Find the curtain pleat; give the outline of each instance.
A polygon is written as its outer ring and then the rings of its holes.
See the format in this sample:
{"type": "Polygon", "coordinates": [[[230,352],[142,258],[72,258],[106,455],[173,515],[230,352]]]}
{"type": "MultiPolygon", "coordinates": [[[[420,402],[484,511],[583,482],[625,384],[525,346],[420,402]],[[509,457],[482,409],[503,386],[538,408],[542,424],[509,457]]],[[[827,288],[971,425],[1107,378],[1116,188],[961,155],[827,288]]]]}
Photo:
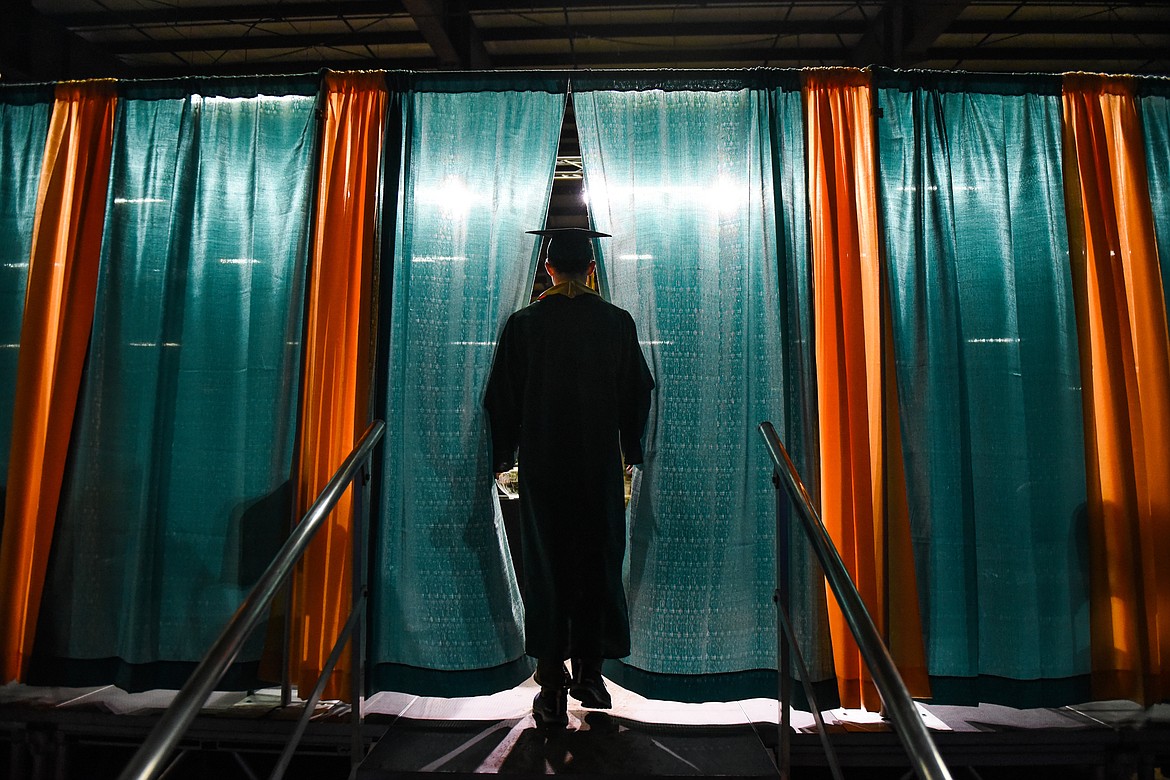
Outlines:
{"type": "Polygon", "coordinates": [[[1066,201],[1069,214],[1070,245],[1081,348],[1088,491],[1093,691],[1097,698],[1126,698],[1150,703],[1170,697],[1170,568],[1165,553],[1170,547],[1170,373],[1166,308],[1159,266],[1140,118],[1129,80],[1077,74],[1066,76],[1063,91],[1066,201]]]}
{"type": "MultiPolygon", "coordinates": [[[[119,101],[94,323],[47,576],[32,677],[37,683],[83,685],[113,682],[128,690],[179,686],[214,641],[278,549],[287,527],[305,270],[308,256],[308,217],[316,124],[314,97],[295,95],[146,97],[127,87],[119,101]]],[[[253,688],[258,635],[243,648],[233,672],[253,688]]]]}
{"type": "Polygon", "coordinates": [[[1170,305],[1170,96],[1162,94],[1144,96],[1139,99],[1145,149],[1149,187],[1162,280],[1164,298],[1170,305]]]}
{"type": "MultiPolygon", "coordinates": [[[[771,91],[772,129],[770,141],[775,198],[780,291],[778,311],[783,357],[784,387],[783,441],[815,505],[819,506],[820,480],[815,358],[812,295],[812,267],[810,254],[803,97],[798,78],[788,88],[771,91]]],[[[790,616],[794,631],[804,644],[802,650],[812,678],[833,687],[833,664],[823,572],[796,517],[789,522],[790,616]]]]}
{"type": "Polygon", "coordinates": [[[29,262],[36,211],[38,184],[52,107],[51,95],[46,95],[43,102],[0,104],[0,481],[0,523],[2,523],[4,496],[8,469],[20,333],[27,287],[29,262]]]}
{"type": "MultiPolygon", "coordinates": [[[[327,73],[324,80],[324,112],[305,340],[299,437],[296,465],[296,518],[302,517],[369,423],[371,277],[375,250],[379,172],[388,95],[383,75],[375,73],[327,73]]],[[[351,603],[351,548],[352,490],[347,490],[310,546],[297,573],[293,606],[292,679],[301,691],[311,690],[347,619],[351,603]]],[[[335,698],[349,695],[349,655],[345,653],[323,694],[335,698]]]]}
{"type": "Polygon", "coordinates": [[[32,650],[74,412],[92,322],[110,163],[116,91],[112,82],[61,83],[56,90],[41,174],[19,354],[4,526],[0,554],[0,635],[3,639],[3,680],[23,679],[32,650]]]}
{"type": "MultiPolygon", "coordinates": [[[[927,694],[914,567],[889,568],[891,550],[894,562],[903,560],[909,526],[904,515],[892,519],[890,511],[905,509],[905,485],[888,479],[902,470],[886,468],[892,450],[887,438],[898,436],[897,428],[886,425],[883,412],[889,379],[885,376],[881,250],[878,231],[872,95],[868,72],[843,70],[811,71],[804,76],[813,270],[813,285],[820,437],[822,518],[880,632],[885,635],[913,694],[927,694]],[[909,578],[901,584],[887,587],[886,579],[909,578]],[[902,598],[899,604],[887,600],[895,593],[902,598]]],[[[830,599],[829,610],[835,665],[842,706],[880,707],[880,700],[835,600],[830,599]]]]}

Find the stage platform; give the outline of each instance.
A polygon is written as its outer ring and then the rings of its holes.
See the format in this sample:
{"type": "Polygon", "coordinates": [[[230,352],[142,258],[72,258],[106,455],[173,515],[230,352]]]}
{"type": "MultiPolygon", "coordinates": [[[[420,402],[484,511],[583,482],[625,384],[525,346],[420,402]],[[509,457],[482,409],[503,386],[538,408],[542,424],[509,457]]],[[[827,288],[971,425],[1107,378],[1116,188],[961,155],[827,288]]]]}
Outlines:
{"type": "MultiPolygon", "coordinates": [[[[359,770],[359,778],[434,778],[446,780],[489,774],[520,776],[570,774],[579,777],[774,777],[778,711],[774,698],[695,705],[649,700],[611,684],[615,707],[608,712],[583,710],[571,700],[569,729],[549,732],[535,728],[529,710],[536,688],[532,681],[494,696],[444,699],[381,692],[366,701],[363,736],[370,750],[359,770]]],[[[1170,765],[1170,705],[1142,708],[1130,702],[1096,702],[1070,707],[1024,710],[987,704],[976,707],[918,706],[955,778],[1162,778],[1170,765]]],[[[12,684],[0,688],[0,774],[10,778],[114,778],[175,694],[172,690],[129,694],[112,687],[80,689],[37,688],[12,684]]],[[[280,709],[278,691],[216,692],[190,730],[168,778],[266,778],[304,705],[280,709]]],[[[823,714],[847,778],[903,778],[910,765],[896,736],[875,713],[833,709],[823,714]]],[[[349,776],[347,705],[329,701],[318,707],[287,777],[329,779],[349,776]]],[[[792,757],[794,778],[828,778],[826,760],[810,713],[795,712],[792,757]]]]}

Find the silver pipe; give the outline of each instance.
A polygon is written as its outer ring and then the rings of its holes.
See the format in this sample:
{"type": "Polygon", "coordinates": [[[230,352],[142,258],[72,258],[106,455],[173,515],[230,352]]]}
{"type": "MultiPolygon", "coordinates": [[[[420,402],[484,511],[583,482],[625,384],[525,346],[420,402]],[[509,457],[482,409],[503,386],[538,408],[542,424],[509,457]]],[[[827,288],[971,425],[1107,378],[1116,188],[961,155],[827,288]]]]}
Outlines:
{"type": "Polygon", "coordinates": [[[791,714],[792,706],[791,649],[795,649],[795,644],[790,646],[784,637],[783,617],[790,609],[790,588],[789,523],[778,476],[773,474],[776,509],[776,530],[775,547],[777,578],[777,587],[774,597],[779,618],[776,623],[779,671],[779,701],[781,709],[778,727],[778,773],[781,780],[791,780],[791,714]]]}
{"type": "MultiPolygon", "coordinates": [[[[787,611],[778,610],[778,622],[782,624],[782,628],[790,644],[794,660],[797,666],[802,684],[832,776],[836,780],[843,780],[843,776],[833,747],[823,720],[807,668],[787,611]]],[[[790,725],[785,725],[786,730],[791,731],[790,725]]]]}
{"type": "Polygon", "coordinates": [[[849,626],[895,728],[910,758],[914,770],[921,780],[951,780],[951,776],[912,699],[833,543],[813,506],[810,497],[771,422],[765,421],[758,426],[782,480],[789,492],[810,542],[849,626]]]}
{"type": "Polygon", "coordinates": [[[365,606],[363,597],[359,603],[355,603],[340,634],[327,659],[312,691],[305,701],[303,710],[298,720],[292,736],[287,742],[277,763],[269,776],[269,780],[280,780],[290,764],[296,749],[311,719],[330,676],[341,657],[347,641],[353,640],[355,628],[361,623],[365,606]]]}
{"type": "Polygon", "coordinates": [[[288,577],[315,534],[383,435],[386,425],[380,420],[371,423],[347,458],[343,462],[272,561],[222,632],[121,774],[118,780],[148,780],[153,777],[179,741],[243,646],[251,631],[255,629],[276,592],[288,577]]]}
{"type": "MultiPolygon", "coordinates": [[[[353,611],[365,610],[368,586],[366,572],[366,552],[364,544],[368,523],[366,494],[370,473],[369,464],[364,462],[354,482],[354,517],[352,538],[353,550],[351,596],[353,603],[353,611]]],[[[364,744],[362,732],[362,698],[364,691],[365,640],[362,629],[364,624],[360,621],[355,625],[350,644],[351,658],[351,777],[356,777],[357,768],[364,758],[364,744]]]]}

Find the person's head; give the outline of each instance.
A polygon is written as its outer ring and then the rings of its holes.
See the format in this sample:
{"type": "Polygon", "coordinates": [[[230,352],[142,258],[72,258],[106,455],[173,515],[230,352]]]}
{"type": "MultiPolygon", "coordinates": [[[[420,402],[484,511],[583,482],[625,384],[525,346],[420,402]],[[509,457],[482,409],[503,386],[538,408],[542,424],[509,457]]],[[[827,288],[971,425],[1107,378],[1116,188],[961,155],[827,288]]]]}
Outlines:
{"type": "Polygon", "coordinates": [[[593,272],[595,265],[592,238],[608,237],[608,234],[581,228],[561,228],[528,232],[550,238],[546,247],[545,262],[546,269],[555,280],[583,279],[593,272]]]}
{"type": "Polygon", "coordinates": [[[585,277],[592,271],[594,261],[592,241],[589,237],[578,233],[563,233],[551,237],[546,250],[546,268],[552,276],[572,278],[585,277]]]}

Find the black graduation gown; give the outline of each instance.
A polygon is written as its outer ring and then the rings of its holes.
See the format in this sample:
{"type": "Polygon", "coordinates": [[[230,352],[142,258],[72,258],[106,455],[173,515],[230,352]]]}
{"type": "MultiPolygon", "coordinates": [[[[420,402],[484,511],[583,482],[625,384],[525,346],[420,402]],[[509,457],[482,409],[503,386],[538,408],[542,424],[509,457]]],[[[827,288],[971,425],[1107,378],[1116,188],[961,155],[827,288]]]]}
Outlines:
{"type": "Polygon", "coordinates": [[[626,540],[623,465],[642,463],[641,443],[654,383],[639,346],[632,316],[582,285],[566,282],[509,318],[500,336],[485,398],[497,472],[510,468],[519,449],[521,541],[525,579],[526,654],[537,658],[560,659],[575,657],[621,658],[630,653],[629,619],[621,573],[626,540]]]}

